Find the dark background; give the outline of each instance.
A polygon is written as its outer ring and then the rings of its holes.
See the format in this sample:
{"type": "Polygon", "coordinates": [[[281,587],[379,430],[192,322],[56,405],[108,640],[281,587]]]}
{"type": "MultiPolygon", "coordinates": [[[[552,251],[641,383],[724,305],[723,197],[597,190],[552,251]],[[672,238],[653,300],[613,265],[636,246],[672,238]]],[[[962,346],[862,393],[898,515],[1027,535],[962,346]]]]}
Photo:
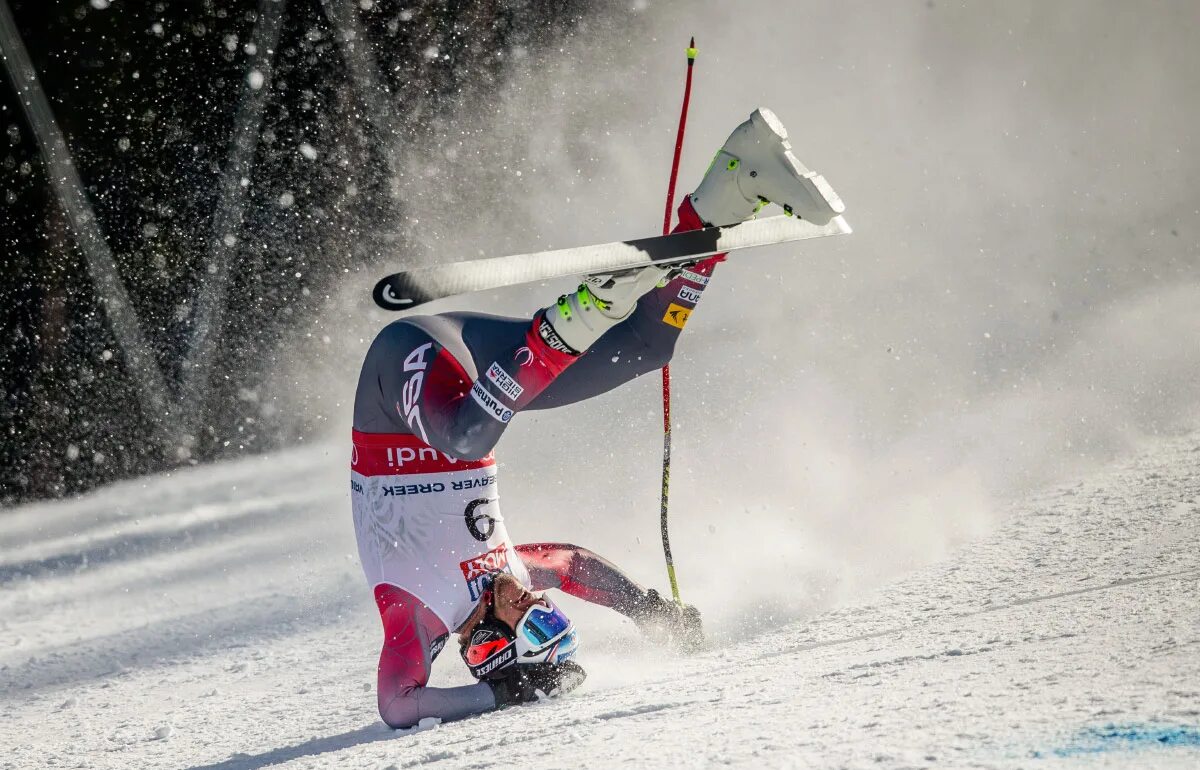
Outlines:
{"type": "MultiPolygon", "coordinates": [[[[0,78],[0,142],[0,366],[4,384],[0,410],[0,505],[71,494],[116,478],[292,443],[305,435],[305,420],[281,420],[258,400],[263,377],[277,364],[279,332],[316,312],[318,299],[338,273],[371,269],[381,258],[375,232],[404,230],[405,184],[390,173],[385,153],[425,137],[433,121],[466,96],[486,101],[515,50],[535,57],[548,43],[578,34],[586,0],[362,2],[291,0],[276,3],[284,15],[249,182],[247,203],[225,297],[226,308],[206,389],[168,415],[152,413],[141,405],[126,356],[111,330],[71,228],[48,179],[37,141],[9,77],[0,78]],[[326,10],[334,7],[355,12],[377,66],[378,103],[361,104],[326,10]],[[155,438],[155,421],[177,422],[192,409],[199,429],[166,446],[155,438]],[[366,118],[381,105],[394,119],[385,131],[366,118]],[[306,145],[321,149],[315,159],[296,150],[306,145]]],[[[261,2],[192,2],[8,0],[9,6],[172,398],[180,398],[181,370],[195,318],[195,297],[207,275],[220,174],[229,156],[237,107],[246,89],[249,43],[261,2]]]]}

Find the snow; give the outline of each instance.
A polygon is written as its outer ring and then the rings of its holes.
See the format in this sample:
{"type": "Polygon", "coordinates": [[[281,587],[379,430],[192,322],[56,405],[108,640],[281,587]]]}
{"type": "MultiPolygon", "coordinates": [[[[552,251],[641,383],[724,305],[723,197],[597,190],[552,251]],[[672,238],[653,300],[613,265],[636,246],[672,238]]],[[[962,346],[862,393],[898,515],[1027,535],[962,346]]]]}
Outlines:
{"type": "MultiPolygon", "coordinates": [[[[1183,55],[1187,27],[1128,7],[1092,14],[1082,3],[1030,25],[1018,6],[1005,22],[928,3],[929,12],[865,2],[788,9],[708,2],[694,9],[701,54],[680,190],[693,183],[737,117],[764,103],[787,120],[801,158],[826,174],[849,203],[854,240],[723,267],[723,296],[696,316],[677,356],[672,536],[685,597],[704,611],[714,647],[687,660],[650,646],[613,614],[563,600],[582,630],[588,683],[569,699],[397,734],[383,727],[373,705],[379,622],[354,554],[342,441],[114,485],[82,498],[0,513],[0,766],[225,768],[475,766],[1200,767],[1200,613],[1197,606],[1200,433],[1158,438],[1129,453],[1130,438],[1195,424],[1199,289],[1193,276],[1196,222],[1190,121],[1179,117],[1190,68],[1163,65],[1183,55]],[[1096,60],[1095,40],[1125,39],[1129,56],[1096,60]],[[788,291],[763,294],[764,275],[788,291]],[[821,29],[797,46],[796,29],[821,29]]],[[[677,7],[636,2],[644,27],[571,49],[551,68],[520,46],[510,56],[545,76],[511,80],[494,115],[470,98],[431,147],[409,148],[431,183],[408,198],[409,224],[436,258],[528,251],[532,244],[601,242],[656,231],[680,84],[663,63],[680,55],[677,7]]],[[[612,396],[514,423],[499,450],[509,530],[521,540],[569,539],[601,551],[646,583],[665,588],[657,537],[658,383],[648,376],[612,396]],[[566,426],[616,424],[620,431],[591,431],[560,452],[566,426]]],[[[364,286],[351,284],[314,339],[345,355],[307,356],[261,396],[262,408],[345,415],[354,368],[380,321],[363,313],[364,286]]],[[[525,315],[559,290],[546,285],[473,302],[483,311],[525,315]]],[[[435,664],[434,684],[464,684],[467,674],[451,652],[435,664]]],[[[277,186],[279,207],[295,206],[295,193],[277,186]]]]}
{"type": "MultiPolygon", "coordinates": [[[[800,615],[752,613],[714,624],[714,648],[686,660],[647,645],[624,620],[593,624],[582,614],[588,683],[566,699],[407,732],[386,730],[374,711],[373,672],[380,628],[354,554],[345,487],[344,446],[326,445],[119,484],[74,501],[25,506],[0,515],[0,744],[9,747],[0,767],[306,767],[517,766],[707,765],[893,767],[1195,767],[1200,754],[1200,603],[1197,592],[1200,575],[1200,434],[1147,443],[1136,458],[1018,501],[1001,528],[935,564],[827,610],[800,615]]],[[[466,673],[449,653],[434,666],[436,683],[465,682],[466,673]]]]}

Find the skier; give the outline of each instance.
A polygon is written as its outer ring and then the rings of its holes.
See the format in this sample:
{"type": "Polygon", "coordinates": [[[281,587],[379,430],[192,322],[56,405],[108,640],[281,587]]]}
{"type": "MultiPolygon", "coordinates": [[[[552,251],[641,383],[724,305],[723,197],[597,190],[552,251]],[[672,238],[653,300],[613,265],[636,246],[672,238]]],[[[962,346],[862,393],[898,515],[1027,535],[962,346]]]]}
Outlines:
{"type": "MultiPolygon", "coordinates": [[[[513,417],[521,412],[563,406],[603,393],[669,362],[678,337],[724,255],[715,255],[685,269],[651,266],[623,274],[586,276],[577,290],[529,318],[508,318],[465,312],[408,317],[386,326],[373,341],[363,364],[355,398],[351,485],[353,513],[361,561],[382,617],[385,637],[378,668],[378,700],[381,717],[390,727],[409,727],[428,717],[450,720],[530,701],[578,686],[584,671],[571,660],[576,644],[574,627],[548,597],[534,593],[551,588],[612,609],[686,647],[700,634],[699,614],[638,585],[607,560],[579,546],[554,543],[513,545],[500,515],[493,449],[513,417]],[[461,652],[478,683],[454,688],[427,687],[430,665],[453,631],[461,634],[461,652]]],[[[821,177],[807,171],[791,152],[785,128],[770,110],[758,109],[728,137],[697,189],[680,204],[676,232],[745,221],[770,201],[820,225],[842,211],[842,203],[821,177]]]]}

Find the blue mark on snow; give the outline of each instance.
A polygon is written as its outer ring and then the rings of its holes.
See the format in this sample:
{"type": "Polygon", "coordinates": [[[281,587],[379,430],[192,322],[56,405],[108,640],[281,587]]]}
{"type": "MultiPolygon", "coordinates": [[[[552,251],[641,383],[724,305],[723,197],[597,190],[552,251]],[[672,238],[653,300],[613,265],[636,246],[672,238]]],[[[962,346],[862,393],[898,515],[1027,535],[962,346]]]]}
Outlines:
{"type": "Polygon", "coordinates": [[[1042,752],[1034,751],[1033,757],[1069,757],[1113,751],[1131,751],[1153,747],[1181,747],[1200,748],[1200,727],[1192,726],[1147,724],[1143,725],[1110,725],[1088,728],[1078,733],[1073,741],[1067,745],[1042,752]]]}

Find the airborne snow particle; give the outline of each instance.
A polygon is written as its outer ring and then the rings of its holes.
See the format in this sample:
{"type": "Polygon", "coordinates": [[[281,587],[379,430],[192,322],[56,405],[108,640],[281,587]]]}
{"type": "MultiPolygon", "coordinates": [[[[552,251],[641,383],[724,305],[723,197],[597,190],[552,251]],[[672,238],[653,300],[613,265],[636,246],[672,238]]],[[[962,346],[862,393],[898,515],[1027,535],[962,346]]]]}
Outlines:
{"type": "Polygon", "coordinates": [[[295,203],[295,197],[290,191],[286,191],[279,196],[278,201],[279,205],[284,208],[289,208],[295,203]]]}
{"type": "Polygon", "coordinates": [[[105,361],[110,361],[113,357],[113,352],[110,350],[104,350],[101,354],[101,359],[105,361]]]}
{"type": "Polygon", "coordinates": [[[424,58],[428,60],[433,60],[437,58],[439,54],[439,50],[437,46],[431,45],[424,49],[423,54],[424,58]]]}
{"type": "Polygon", "coordinates": [[[258,90],[262,88],[265,79],[263,73],[256,69],[249,71],[247,78],[247,82],[253,90],[258,90]]]}
{"type": "Polygon", "coordinates": [[[234,246],[236,242],[236,237],[230,233],[226,233],[223,238],[223,242],[225,246],[230,247],[234,246]]]}
{"type": "Polygon", "coordinates": [[[309,160],[315,160],[317,157],[317,152],[311,144],[306,142],[300,144],[298,149],[302,156],[309,160]]]}
{"type": "Polygon", "coordinates": [[[91,7],[97,10],[102,10],[107,9],[110,5],[110,0],[90,0],[91,7]]]}
{"type": "Polygon", "coordinates": [[[66,455],[68,459],[73,461],[78,459],[80,455],[80,450],[78,446],[74,444],[68,444],[66,451],[66,455]]]}
{"type": "Polygon", "coordinates": [[[152,24],[151,29],[152,33],[156,35],[161,37],[165,31],[161,22],[156,22],[152,24]]]}
{"type": "Polygon", "coordinates": [[[117,143],[119,149],[123,151],[127,151],[131,145],[129,138],[125,137],[121,137],[117,143]]]}

